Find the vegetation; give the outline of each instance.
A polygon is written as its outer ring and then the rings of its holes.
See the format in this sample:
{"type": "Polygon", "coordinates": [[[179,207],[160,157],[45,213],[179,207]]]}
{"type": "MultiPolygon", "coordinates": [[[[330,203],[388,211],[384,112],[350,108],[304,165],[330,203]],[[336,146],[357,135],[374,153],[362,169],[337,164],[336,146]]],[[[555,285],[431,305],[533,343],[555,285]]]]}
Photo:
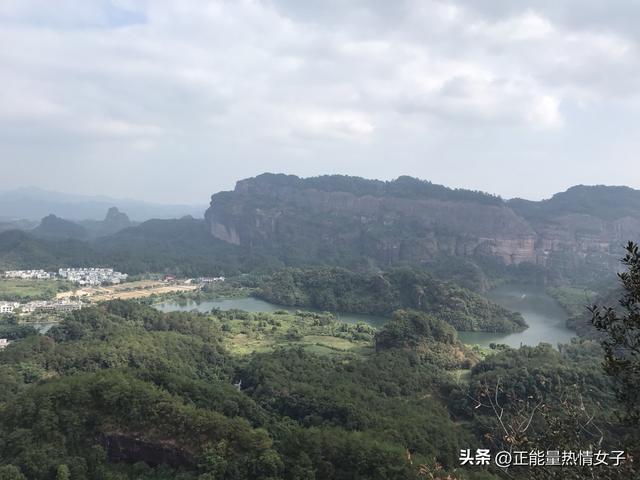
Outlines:
{"type": "Polygon", "coordinates": [[[597,293],[587,289],[564,286],[562,287],[547,287],[546,292],[556,300],[560,304],[570,317],[574,318],[584,316],[588,306],[591,305],[597,293]]]}
{"type": "Polygon", "coordinates": [[[70,282],[59,280],[33,280],[11,279],[0,279],[0,301],[9,301],[26,302],[34,300],[46,300],[53,299],[58,293],[72,290],[75,286],[70,282]]]}
{"type": "MultiPolygon", "coordinates": [[[[483,360],[459,343],[455,330],[441,319],[417,310],[398,310],[379,331],[363,324],[343,325],[329,313],[295,312],[253,313],[237,311],[203,313],[164,313],[132,301],[113,301],[72,313],[44,336],[31,331],[0,352],[0,475],[10,478],[149,479],[420,479],[434,472],[442,478],[486,480],[503,476],[503,472],[487,467],[461,468],[458,459],[460,448],[519,446],[546,450],[548,445],[584,448],[592,438],[578,427],[603,435],[603,446],[617,447],[629,432],[606,407],[613,402],[610,379],[598,368],[601,352],[597,343],[579,340],[556,351],[548,345],[496,350],[483,360]],[[516,426],[535,408],[530,428],[506,438],[486,396],[490,393],[504,409],[503,423],[516,426]],[[582,410],[568,408],[579,393],[582,410]],[[584,415],[594,416],[586,427],[584,415]]],[[[518,478],[555,478],[528,476],[535,470],[518,471],[518,478]]],[[[627,471],[615,470],[621,479],[627,471]]]]}
{"type": "Polygon", "coordinates": [[[482,192],[463,189],[453,189],[427,181],[407,176],[401,176],[392,181],[370,180],[355,176],[337,175],[325,175],[308,178],[301,178],[293,175],[264,173],[252,179],[253,183],[259,187],[287,187],[308,188],[326,191],[334,191],[347,192],[359,196],[391,196],[403,198],[424,199],[434,198],[433,199],[457,201],[470,201],[495,205],[503,205],[503,201],[500,197],[482,192]]]}
{"type": "Polygon", "coordinates": [[[636,425],[640,422],[640,407],[637,401],[637,389],[640,382],[640,251],[638,245],[630,242],[627,246],[627,254],[622,260],[627,270],[619,275],[623,288],[618,309],[612,307],[602,308],[598,306],[592,306],[593,322],[597,329],[604,333],[602,344],[605,354],[605,368],[607,372],[614,380],[617,395],[625,410],[627,418],[636,425]]]}
{"type": "Polygon", "coordinates": [[[253,276],[244,276],[228,278],[223,282],[215,282],[202,285],[199,289],[191,291],[173,292],[154,296],[153,301],[174,301],[185,304],[189,301],[199,302],[214,300],[249,297],[255,294],[256,289],[253,276]]]}
{"type": "MultiPolygon", "coordinates": [[[[448,419],[446,405],[436,399],[453,378],[446,370],[460,367],[462,362],[442,361],[436,356],[418,355],[410,348],[387,348],[379,350],[337,352],[321,356],[307,349],[298,336],[342,339],[349,343],[373,345],[375,332],[369,327],[339,325],[330,314],[249,314],[245,312],[183,313],[166,314],[133,302],[116,301],[75,312],[45,336],[35,334],[10,344],[0,355],[0,461],[11,474],[19,472],[30,479],[48,479],[69,473],[70,478],[119,478],[332,479],[369,479],[418,478],[418,466],[435,458],[448,470],[456,469],[458,449],[472,440],[468,431],[448,419]],[[254,353],[227,348],[243,328],[250,335],[273,335],[272,348],[254,353]],[[289,331],[295,323],[297,335],[289,331]],[[290,335],[291,345],[283,342],[290,335]]],[[[418,323],[439,323],[411,313],[418,323]]],[[[436,344],[438,337],[426,332],[424,341],[436,344]]]]}
{"type": "Polygon", "coordinates": [[[606,220],[613,220],[621,218],[637,216],[638,211],[640,211],[640,196],[638,191],[629,187],[596,185],[592,186],[579,185],[569,188],[566,192],[557,193],[550,199],[538,202],[519,199],[515,199],[508,202],[512,208],[527,218],[538,219],[553,216],[560,216],[570,214],[576,214],[591,215],[606,220]]]}
{"type": "Polygon", "coordinates": [[[224,343],[230,352],[241,354],[270,351],[284,346],[299,347],[317,354],[335,354],[347,352],[362,354],[372,353],[372,342],[376,333],[374,328],[364,323],[353,324],[341,323],[330,313],[301,312],[291,313],[284,311],[279,311],[272,314],[260,312],[253,313],[236,310],[229,311],[216,311],[215,316],[222,332],[224,343]]]}
{"type": "Polygon", "coordinates": [[[15,340],[27,337],[39,333],[36,329],[29,325],[19,324],[17,317],[12,314],[4,314],[0,316],[0,338],[4,338],[10,340],[15,340]]]}
{"type": "MultiPolygon", "coordinates": [[[[314,219],[294,212],[279,233],[297,240],[267,253],[214,240],[204,221],[188,217],[178,220],[153,220],[104,237],[81,240],[54,235],[38,238],[17,231],[0,232],[0,268],[108,265],[135,275],[153,271],[193,277],[253,273],[234,282],[212,286],[198,293],[200,299],[253,293],[271,302],[319,310],[264,313],[229,311],[162,313],[149,306],[130,301],[111,301],[69,314],[44,336],[10,315],[0,320],[0,337],[12,340],[0,355],[0,479],[195,480],[453,479],[458,480],[620,478],[638,478],[631,462],[607,470],[585,467],[497,469],[493,466],[466,468],[459,464],[460,449],[485,447],[493,450],[625,450],[638,459],[638,411],[634,393],[638,383],[638,324],[640,255],[636,246],[629,244],[622,290],[598,298],[599,304],[622,299],[617,308],[593,310],[599,340],[579,339],[555,349],[548,344],[517,349],[497,345],[482,351],[461,345],[456,330],[513,331],[526,327],[522,318],[477,295],[499,281],[562,282],[580,277],[586,285],[602,280],[593,265],[571,266],[571,258],[554,253],[555,271],[525,264],[512,268],[486,257],[438,257],[423,265],[430,273],[413,268],[376,269],[376,265],[402,263],[391,250],[379,249],[381,238],[410,251],[424,226],[402,221],[390,226],[372,222],[361,237],[343,217],[329,213],[314,219]],[[339,311],[387,316],[390,320],[381,327],[341,323],[331,312],[339,311]],[[327,244],[312,243],[328,224],[337,235],[327,244]],[[354,271],[325,266],[338,262],[354,267],[354,271]],[[369,253],[388,255],[377,264],[369,253]],[[441,279],[454,279],[460,286],[441,279]]],[[[501,199],[477,192],[457,191],[404,177],[392,182],[372,182],[340,176],[304,180],[308,188],[349,192],[362,196],[468,201],[493,206],[506,206],[501,199]]],[[[538,207],[517,200],[507,204],[533,222],[571,210],[581,191],[571,191],[538,207]]],[[[558,287],[548,290],[569,311],[581,334],[593,331],[580,307],[592,299],[590,291],[558,287]]],[[[27,285],[5,284],[4,298],[45,298],[56,293],[31,280],[27,285]]],[[[247,187],[259,189],[279,182],[288,187],[303,180],[285,176],[265,176],[247,187]]],[[[436,236],[451,233],[433,228],[436,236]]]]}
{"type": "Polygon", "coordinates": [[[48,270],[56,270],[61,267],[108,266],[133,275],[151,272],[171,273],[182,276],[191,277],[215,275],[232,275],[245,272],[267,270],[282,266],[279,262],[268,256],[213,239],[205,227],[204,221],[186,217],[178,220],[150,220],[138,226],[125,229],[113,235],[90,240],[48,237],[38,238],[28,233],[15,230],[0,233],[0,270],[19,268],[42,268],[48,270]]]}
{"type": "Polygon", "coordinates": [[[258,296],[271,302],[284,305],[309,307],[324,310],[389,316],[394,310],[405,308],[420,310],[434,315],[459,330],[505,332],[524,329],[526,324],[520,314],[511,312],[470,291],[450,283],[439,281],[422,271],[407,268],[393,269],[384,273],[356,273],[344,269],[326,267],[311,269],[285,269],[265,278],[257,292],[258,296]]]}
{"type": "MultiPolygon", "coordinates": [[[[615,401],[611,392],[611,383],[600,367],[602,353],[597,343],[587,340],[574,340],[571,344],[562,346],[559,352],[547,344],[517,349],[505,349],[495,353],[473,368],[466,384],[460,386],[458,391],[451,395],[452,401],[451,407],[457,416],[470,422],[470,427],[491,451],[530,451],[566,450],[570,451],[597,450],[625,450],[633,456],[637,455],[632,440],[635,430],[620,423],[611,406],[615,401]]],[[[529,479],[533,480],[601,478],[613,480],[637,478],[631,462],[625,462],[618,467],[597,468],[577,465],[524,467],[510,467],[504,473],[506,478],[529,479]]]]}

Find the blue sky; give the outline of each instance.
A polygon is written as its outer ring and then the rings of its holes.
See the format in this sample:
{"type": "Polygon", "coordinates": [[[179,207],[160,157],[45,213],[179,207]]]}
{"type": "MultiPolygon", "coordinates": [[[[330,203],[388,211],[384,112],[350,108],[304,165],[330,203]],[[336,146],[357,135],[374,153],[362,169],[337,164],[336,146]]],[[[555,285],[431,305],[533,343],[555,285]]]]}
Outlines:
{"type": "Polygon", "coordinates": [[[638,167],[640,58],[638,25],[640,3],[627,0],[539,0],[523,2],[508,0],[350,0],[236,0],[232,1],[168,0],[3,0],[0,9],[0,135],[0,161],[4,189],[28,185],[83,194],[101,194],[165,202],[203,203],[216,191],[232,188],[236,180],[268,171],[309,175],[339,173],[384,179],[410,175],[453,186],[484,190],[507,197],[544,198],[573,184],[626,184],[640,189],[638,167]]]}

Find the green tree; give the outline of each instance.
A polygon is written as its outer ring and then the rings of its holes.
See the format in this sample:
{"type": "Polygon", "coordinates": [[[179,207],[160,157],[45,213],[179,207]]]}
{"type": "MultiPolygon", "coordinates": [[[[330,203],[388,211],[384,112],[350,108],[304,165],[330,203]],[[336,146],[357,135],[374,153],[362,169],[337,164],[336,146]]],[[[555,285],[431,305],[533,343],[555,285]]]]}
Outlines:
{"type": "Polygon", "coordinates": [[[70,471],[67,465],[63,464],[60,464],[57,469],[56,480],[70,480],[70,471]]]}
{"type": "Polygon", "coordinates": [[[604,333],[602,344],[605,354],[605,360],[604,364],[606,372],[614,379],[617,396],[625,410],[627,418],[632,424],[638,424],[640,420],[640,404],[637,400],[637,390],[640,383],[640,251],[637,244],[629,242],[626,248],[626,254],[622,261],[627,270],[619,275],[623,290],[619,303],[619,308],[594,306],[590,309],[592,313],[592,320],[597,329],[604,333]]]}
{"type": "Polygon", "coordinates": [[[24,476],[19,468],[13,465],[6,465],[4,466],[0,466],[0,480],[26,480],[26,477],[24,476]]]}

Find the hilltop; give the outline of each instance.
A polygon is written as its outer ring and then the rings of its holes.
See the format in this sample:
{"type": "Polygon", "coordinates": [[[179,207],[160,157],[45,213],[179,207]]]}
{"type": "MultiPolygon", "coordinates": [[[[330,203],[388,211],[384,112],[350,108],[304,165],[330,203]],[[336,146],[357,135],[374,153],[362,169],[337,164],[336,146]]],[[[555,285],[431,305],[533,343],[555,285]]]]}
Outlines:
{"type": "Polygon", "coordinates": [[[499,265],[514,266],[531,265],[560,277],[584,276],[583,270],[614,273],[621,248],[628,239],[640,237],[640,192],[627,187],[578,186],[540,202],[517,199],[506,201],[497,196],[477,191],[454,189],[409,177],[403,177],[387,182],[335,175],[303,179],[292,175],[264,174],[256,177],[239,181],[234,190],[213,195],[205,217],[212,236],[229,243],[263,249],[290,263],[318,262],[339,264],[357,259],[383,267],[400,264],[427,265],[445,258],[472,258],[499,265]]]}

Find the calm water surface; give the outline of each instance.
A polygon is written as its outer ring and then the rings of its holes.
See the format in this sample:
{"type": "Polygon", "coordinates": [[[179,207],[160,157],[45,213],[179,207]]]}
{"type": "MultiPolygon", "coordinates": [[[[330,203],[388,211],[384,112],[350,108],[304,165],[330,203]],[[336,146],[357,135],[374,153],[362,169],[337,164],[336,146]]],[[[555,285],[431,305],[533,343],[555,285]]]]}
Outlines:
{"type": "MultiPolygon", "coordinates": [[[[543,288],[529,285],[517,285],[509,284],[497,288],[488,293],[486,297],[511,310],[520,312],[530,327],[523,332],[511,333],[459,332],[459,337],[464,343],[486,345],[493,343],[503,343],[513,347],[524,345],[536,345],[542,341],[555,345],[568,342],[576,334],[566,327],[567,315],[557,302],[545,292],[543,288]]],[[[307,308],[289,307],[272,304],[263,300],[251,297],[205,301],[198,303],[194,301],[178,302],[172,301],[159,304],[155,307],[164,312],[196,310],[202,312],[207,312],[213,309],[227,310],[236,309],[252,312],[273,312],[279,310],[294,312],[298,310],[311,310],[307,308]]],[[[364,322],[376,327],[383,325],[388,319],[369,315],[351,314],[338,314],[338,320],[348,323],[364,322]]]]}
{"type": "Polygon", "coordinates": [[[489,292],[486,296],[495,302],[511,310],[520,312],[529,326],[529,328],[522,332],[506,334],[478,332],[459,332],[459,337],[464,343],[486,345],[492,343],[502,343],[514,347],[522,345],[534,346],[542,342],[550,343],[555,346],[559,343],[568,343],[576,333],[566,327],[567,314],[555,300],[545,292],[544,288],[535,286],[508,284],[499,287],[489,292]]]}
{"type": "MultiPolygon", "coordinates": [[[[315,311],[314,309],[302,307],[290,307],[272,304],[263,300],[251,297],[245,297],[241,298],[236,298],[197,302],[190,300],[186,302],[166,302],[155,305],[156,308],[163,312],[178,311],[189,311],[196,310],[202,312],[207,312],[213,309],[226,310],[236,309],[251,312],[263,312],[286,311],[293,312],[302,310],[307,311],[315,311]]],[[[347,323],[353,323],[364,322],[376,327],[382,326],[388,319],[370,315],[336,313],[338,320],[347,323]]]]}

